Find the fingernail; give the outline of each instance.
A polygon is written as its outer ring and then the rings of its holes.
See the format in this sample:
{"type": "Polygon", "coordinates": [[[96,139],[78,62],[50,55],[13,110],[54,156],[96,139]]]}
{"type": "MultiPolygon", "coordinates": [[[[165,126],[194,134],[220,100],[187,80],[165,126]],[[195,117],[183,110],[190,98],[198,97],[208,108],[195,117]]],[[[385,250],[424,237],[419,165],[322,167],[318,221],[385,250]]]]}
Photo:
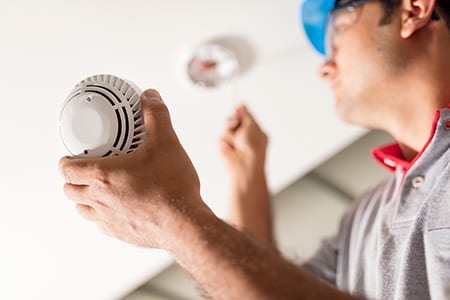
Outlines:
{"type": "Polygon", "coordinates": [[[150,89],[145,91],[144,90],[143,97],[144,99],[149,100],[157,101],[162,102],[162,100],[160,95],[156,90],[150,89]]]}
{"type": "Polygon", "coordinates": [[[241,105],[236,109],[236,113],[238,114],[242,114],[246,109],[246,106],[243,104],[241,105]]]}

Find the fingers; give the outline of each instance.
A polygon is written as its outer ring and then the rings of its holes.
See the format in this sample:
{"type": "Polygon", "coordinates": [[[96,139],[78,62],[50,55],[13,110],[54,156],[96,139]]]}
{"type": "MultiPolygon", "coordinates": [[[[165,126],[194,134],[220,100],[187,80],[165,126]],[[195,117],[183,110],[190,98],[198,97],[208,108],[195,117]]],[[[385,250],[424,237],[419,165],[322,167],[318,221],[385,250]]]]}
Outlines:
{"type": "Polygon", "coordinates": [[[64,186],[64,192],[66,197],[70,199],[78,204],[84,205],[92,207],[98,211],[96,212],[106,212],[110,210],[110,206],[101,201],[89,194],[89,186],[85,185],[75,185],[67,183],[64,186]]]}
{"type": "Polygon", "coordinates": [[[246,105],[242,105],[237,108],[236,113],[240,118],[250,120],[254,122],[255,121],[253,116],[250,112],[246,105]]]}
{"type": "Polygon", "coordinates": [[[237,126],[241,126],[234,123],[237,121],[230,120],[226,122],[229,123],[231,123],[225,130],[221,137],[221,141],[227,142],[228,144],[233,145],[234,143],[235,137],[237,132],[239,128],[234,128],[237,126]]]}
{"type": "Polygon", "coordinates": [[[95,182],[98,172],[95,162],[99,160],[91,159],[85,159],[64,157],[59,160],[59,167],[60,171],[66,182],[71,184],[78,185],[89,185],[95,182]]]}
{"type": "Polygon", "coordinates": [[[249,128],[253,126],[259,127],[253,116],[249,111],[245,105],[240,105],[235,111],[234,115],[228,118],[226,124],[226,134],[233,133],[237,132],[242,126],[243,129],[248,128],[249,128]]]}
{"type": "Polygon", "coordinates": [[[68,183],[66,183],[63,189],[66,196],[68,198],[77,203],[77,204],[88,205],[92,206],[92,201],[88,200],[87,197],[87,190],[89,186],[85,185],[75,185],[68,183]]]}
{"type": "Polygon", "coordinates": [[[97,221],[95,209],[93,207],[86,205],[80,204],[76,204],[76,208],[79,215],[80,215],[84,218],[90,221],[97,221]]]}
{"type": "Polygon", "coordinates": [[[235,116],[233,116],[227,119],[227,125],[226,123],[227,130],[231,131],[235,131],[239,128],[241,124],[241,120],[235,116]]]}
{"type": "Polygon", "coordinates": [[[258,122],[256,120],[254,116],[244,104],[237,109],[237,114],[239,114],[242,120],[242,127],[246,128],[252,131],[257,131],[263,133],[263,131],[260,126],[258,122]]]}
{"type": "Polygon", "coordinates": [[[233,116],[229,117],[226,122],[226,129],[224,133],[221,138],[220,144],[222,152],[226,153],[232,151],[235,147],[235,140],[237,131],[240,129],[243,124],[243,116],[241,111],[246,107],[243,106],[239,106],[236,110],[233,116]]]}
{"type": "Polygon", "coordinates": [[[220,148],[223,153],[228,153],[234,150],[234,146],[228,141],[224,139],[221,139],[220,144],[220,148]]]}
{"type": "Polygon", "coordinates": [[[237,108],[234,115],[231,119],[239,120],[239,126],[242,126],[247,127],[253,124],[257,124],[256,120],[252,114],[248,109],[246,105],[241,105],[237,107],[237,108]]]}
{"type": "Polygon", "coordinates": [[[89,220],[98,222],[106,214],[110,214],[112,211],[108,205],[98,200],[92,198],[88,193],[89,186],[79,186],[65,183],[64,187],[64,191],[67,197],[72,200],[76,203],[76,208],[79,214],[84,218],[89,220]]]}
{"type": "Polygon", "coordinates": [[[243,106],[239,106],[235,111],[235,112],[232,116],[227,119],[226,123],[226,127],[227,131],[229,131],[233,132],[239,129],[239,128],[242,124],[242,115],[241,111],[243,106]]]}

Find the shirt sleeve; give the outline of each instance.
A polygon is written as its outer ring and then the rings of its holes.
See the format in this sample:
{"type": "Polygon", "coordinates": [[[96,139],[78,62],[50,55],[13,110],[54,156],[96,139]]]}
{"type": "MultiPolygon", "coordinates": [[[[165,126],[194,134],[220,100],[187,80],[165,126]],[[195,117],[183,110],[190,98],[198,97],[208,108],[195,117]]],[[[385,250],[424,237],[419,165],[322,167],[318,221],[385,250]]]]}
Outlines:
{"type": "Polygon", "coordinates": [[[340,276],[339,267],[340,256],[346,255],[346,243],[349,241],[353,217],[359,201],[355,201],[351,207],[346,212],[341,219],[337,233],[333,236],[323,240],[320,247],[312,257],[301,265],[300,266],[302,269],[311,273],[317,277],[337,288],[339,280],[338,276],[340,276]]]}
{"type": "Polygon", "coordinates": [[[336,235],[332,237],[323,240],[321,245],[318,251],[307,261],[301,265],[301,268],[311,273],[315,276],[328,283],[336,287],[337,267],[337,258],[339,254],[338,243],[339,236],[336,235]]]}

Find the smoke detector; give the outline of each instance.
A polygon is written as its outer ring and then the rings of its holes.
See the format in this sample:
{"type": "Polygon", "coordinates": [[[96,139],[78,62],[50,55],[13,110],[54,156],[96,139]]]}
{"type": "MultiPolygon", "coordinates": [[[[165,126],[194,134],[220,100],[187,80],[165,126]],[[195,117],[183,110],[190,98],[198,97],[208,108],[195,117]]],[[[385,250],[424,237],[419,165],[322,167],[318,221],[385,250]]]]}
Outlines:
{"type": "Polygon", "coordinates": [[[142,141],[145,130],[141,116],[140,94],[141,90],[132,83],[112,75],[94,75],[83,80],[75,86],[63,104],[59,118],[59,128],[62,141],[70,156],[79,157],[103,157],[128,153],[136,149],[142,141]]]}

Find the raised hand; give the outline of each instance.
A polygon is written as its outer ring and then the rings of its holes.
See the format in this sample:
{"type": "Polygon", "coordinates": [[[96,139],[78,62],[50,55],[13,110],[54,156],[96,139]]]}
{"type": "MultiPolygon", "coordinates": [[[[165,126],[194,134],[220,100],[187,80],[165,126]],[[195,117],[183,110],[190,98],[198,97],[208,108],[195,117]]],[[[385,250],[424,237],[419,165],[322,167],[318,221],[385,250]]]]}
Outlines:
{"type": "Polygon", "coordinates": [[[221,152],[229,171],[231,178],[231,196],[229,217],[228,222],[241,230],[247,232],[264,241],[273,242],[272,233],[270,200],[270,196],[268,191],[265,173],[266,152],[268,143],[268,138],[258,124],[253,116],[245,106],[240,106],[232,117],[228,119],[225,132],[221,140],[221,152]]]}

